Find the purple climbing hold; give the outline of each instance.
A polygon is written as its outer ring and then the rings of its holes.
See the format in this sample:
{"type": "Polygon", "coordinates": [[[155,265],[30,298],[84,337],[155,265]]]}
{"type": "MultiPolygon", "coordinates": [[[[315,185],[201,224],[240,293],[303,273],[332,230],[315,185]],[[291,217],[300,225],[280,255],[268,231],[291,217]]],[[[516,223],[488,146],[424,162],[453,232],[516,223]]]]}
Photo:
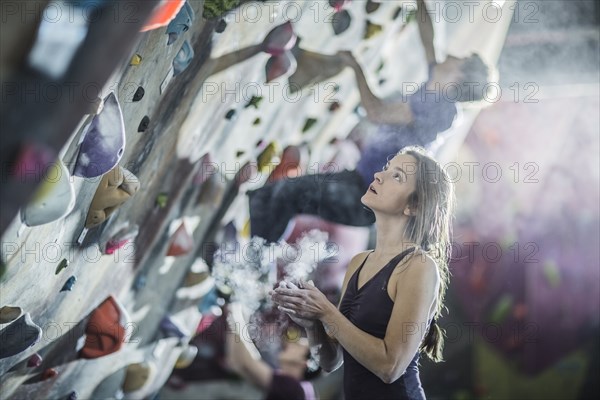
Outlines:
{"type": "Polygon", "coordinates": [[[265,69],[266,71],[266,82],[268,83],[288,73],[292,73],[296,70],[297,64],[295,59],[290,52],[285,52],[278,55],[271,56],[267,62],[265,69]]]}
{"type": "Polygon", "coordinates": [[[160,329],[163,334],[167,337],[173,337],[182,338],[186,336],[186,334],[182,332],[180,328],[175,324],[169,316],[164,316],[160,323],[160,329]]]}
{"type": "Polygon", "coordinates": [[[80,147],[74,171],[74,175],[86,178],[96,177],[102,175],[111,170],[117,165],[123,155],[126,141],[124,123],[122,111],[114,92],[112,92],[104,99],[104,106],[102,112],[94,117],[92,121],[88,127],[80,147]]]}
{"type": "Polygon", "coordinates": [[[40,366],[43,360],[41,356],[37,353],[35,353],[28,359],[27,363],[27,367],[31,368],[40,366]]]}
{"type": "Polygon", "coordinates": [[[272,55],[279,55],[293,48],[297,40],[297,36],[294,31],[291,22],[288,21],[272,29],[267,35],[263,41],[262,45],[263,47],[263,51],[272,55]]]}

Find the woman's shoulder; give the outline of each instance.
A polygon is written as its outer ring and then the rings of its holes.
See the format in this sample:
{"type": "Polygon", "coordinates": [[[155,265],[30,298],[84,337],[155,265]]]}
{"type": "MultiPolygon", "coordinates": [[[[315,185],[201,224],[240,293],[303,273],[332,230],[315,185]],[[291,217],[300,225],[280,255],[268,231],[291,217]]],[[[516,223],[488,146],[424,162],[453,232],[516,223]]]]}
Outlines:
{"type": "Polygon", "coordinates": [[[351,275],[366,259],[368,255],[373,251],[371,250],[366,250],[364,251],[359,253],[354,256],[350,261],[348,265],[347,272],[347,273],[351,275]]]}
{"type": "Polygon", "coordinates": [[[419,247],[417,247],[410,255],[400,260],[395,269],[395,273],[402,273],[408,270],[417,270],[412,273],[423,273],[431,275],[437,275],[437,264],[434,258],[426,251],[419,247]]]}

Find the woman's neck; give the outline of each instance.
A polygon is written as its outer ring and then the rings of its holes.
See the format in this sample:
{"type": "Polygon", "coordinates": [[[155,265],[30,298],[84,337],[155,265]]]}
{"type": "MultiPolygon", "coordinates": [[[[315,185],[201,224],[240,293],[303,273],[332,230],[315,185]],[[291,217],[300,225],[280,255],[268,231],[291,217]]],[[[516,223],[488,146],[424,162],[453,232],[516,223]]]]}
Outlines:
{"type": "Polygon", "coordinates": [[[417,245],[405,236],[406,219],[384,218],[380,218],[376,223],[377,232],[376,245],[373,253],[376,258],[386,258],[393,257],[405,250],[416,246],[417,245]]]}

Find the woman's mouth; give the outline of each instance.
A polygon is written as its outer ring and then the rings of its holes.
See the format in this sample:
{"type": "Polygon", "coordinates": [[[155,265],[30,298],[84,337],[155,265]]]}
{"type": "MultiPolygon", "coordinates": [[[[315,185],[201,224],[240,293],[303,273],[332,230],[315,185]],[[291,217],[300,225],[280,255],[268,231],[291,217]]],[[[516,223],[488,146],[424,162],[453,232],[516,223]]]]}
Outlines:
{"type": "Polygon", "coordinates": [[[377,194],[377,193],[373,186],[371,186],[373,185],[369,186],[369,190],[374,193],[377,194]]]}

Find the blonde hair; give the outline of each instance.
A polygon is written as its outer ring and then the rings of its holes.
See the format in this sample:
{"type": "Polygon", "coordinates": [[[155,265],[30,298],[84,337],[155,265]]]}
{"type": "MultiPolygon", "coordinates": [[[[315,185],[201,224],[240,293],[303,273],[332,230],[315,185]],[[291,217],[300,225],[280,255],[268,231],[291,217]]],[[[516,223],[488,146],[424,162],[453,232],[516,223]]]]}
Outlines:
{"type": "Polygon", "coordinates": [[[427,333],[421,345],[420,350],[426,353],[430,359],[436,362],[443,361],[442,353],[444,338],[444,333],[436,321],[445,307],[443,302],[448,285],[450,274],[448,266],[451,250],[451,222],[454,206],[454,186],[450,178],[437,161],[430,157],[423,148],[416,146],[402,148],[398,154],[407,154],[412,156],[417,160],[416,177],[416,188],[409,198],[409,206],[417,211],[410,217],[406,227],[405,236],[411,241],[415,243],[436,262],[440,278],[437,301],[437,307],[427,333]]]}

